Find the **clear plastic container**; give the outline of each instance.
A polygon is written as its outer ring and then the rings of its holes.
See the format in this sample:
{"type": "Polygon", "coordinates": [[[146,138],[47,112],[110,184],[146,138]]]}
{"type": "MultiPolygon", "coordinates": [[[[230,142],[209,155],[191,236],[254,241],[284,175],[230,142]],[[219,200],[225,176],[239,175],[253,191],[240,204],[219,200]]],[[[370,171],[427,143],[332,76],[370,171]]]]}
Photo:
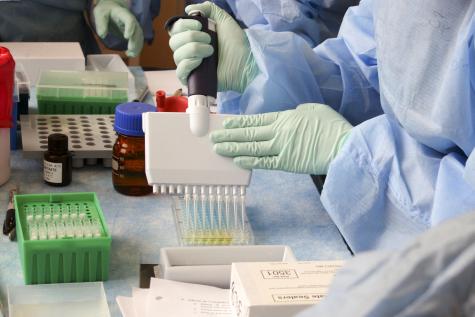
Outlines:
{"type": "Polygon", "coordinates": [[[42,72],[37,87],[38,110],[40,114],[113,114],[116,106],[128,100],[128,80],[127,73],[119,72],[74,71],[47,71],[42,72]]]}
{"type": "Polygon", "coordinates": [[[86,70],[98,71],[119,72],[127,72],[128,78],[129,100],[133,100],[136,99],[135,82],[135,77],[130,71],[127,66],[122,59],[118,54],[92,54],[87,56],[87,63],[86,70]]]}
{"type": "Polygon", "coordinates": [[[22,286],[9,286],[8,291],[8,296],[9,316],[12,317],[34,317],[64,317],[62,316],[75,317],[91,316],[98,317],[110,317],[110,314],[102,282],[92,282],[88,283],[75,283],[34,285],[22,286]]]}

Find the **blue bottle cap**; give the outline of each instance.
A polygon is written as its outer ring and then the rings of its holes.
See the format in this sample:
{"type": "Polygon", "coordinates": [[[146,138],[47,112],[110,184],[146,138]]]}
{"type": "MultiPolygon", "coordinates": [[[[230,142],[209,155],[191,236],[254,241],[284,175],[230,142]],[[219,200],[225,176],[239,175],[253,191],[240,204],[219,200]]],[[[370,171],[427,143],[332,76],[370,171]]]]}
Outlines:
{"type": "Polygon", "coordinates": [[[116,132],[124,135],[131,136],[138,136],[136,137],[144,136],[144,133],[142,129],[142,113],[149,112],[155,112],[156,108],[152,105],[136,102],[131,102],[118,105],[115,109],[115,117],[114,128],[116,132]]]}

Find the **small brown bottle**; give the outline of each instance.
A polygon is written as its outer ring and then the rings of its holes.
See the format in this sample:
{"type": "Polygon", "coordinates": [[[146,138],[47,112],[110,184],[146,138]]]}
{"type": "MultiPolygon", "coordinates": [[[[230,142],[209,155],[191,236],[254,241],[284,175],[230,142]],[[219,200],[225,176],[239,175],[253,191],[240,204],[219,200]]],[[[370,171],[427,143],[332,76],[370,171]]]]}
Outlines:
{"type": "Polygon", "coordinates": [[[68,136],[60,133],[56,133],[48,136],[48,149],[44,154],[44,174],[43,174],[45,183],[52,186],[66,186],[70,184],[72,179],[72,155],[70,151],[68,151],[68,136]]]}
{"type": "Polygon", "coordinates": [[[148,184],[145,173],[145,145],[144,134],[142,130],[142,113],[155,111],[155,107],[150,105],[136,102],[132,102],[119,105],[116,107],[114,128],[117,133],[117,139],[113,147],[112,164],[112,179],[115,190],[125,195],[136,196],[146,195],[151,193],[153,189],[148,184]]]}

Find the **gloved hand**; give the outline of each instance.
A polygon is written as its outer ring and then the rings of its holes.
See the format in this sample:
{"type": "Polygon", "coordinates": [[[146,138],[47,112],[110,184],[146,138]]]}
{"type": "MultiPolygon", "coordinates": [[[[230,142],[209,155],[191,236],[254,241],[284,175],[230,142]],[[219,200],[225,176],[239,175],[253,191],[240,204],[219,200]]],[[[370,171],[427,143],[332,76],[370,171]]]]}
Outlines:
{"type": "Polygon", "coordinates": [[[142,49],[144,41],[144,37],[143,32],[139,23],[133,14],[128,9],[126,1],[120,0],[99,0],[93,10],[94,20],[97,33],[103,40],[110,31],[125,38],[128,42],[128,47],[126,53],[128,57],[135,57],[139,55],[142,49]]]}
{"type": "Polygon", "coordinates": [[[286,111],[226,118],[223,123],[225,129],[212,132],[210,138],[215,143],[214,148],[216,153],[234,158],[235,163],[245,169],[277,169],[292,172],[322,175],[326,173],[330,163],[337,154],[353,127],[341,115],[328,106],[320,104],[302,104],[295,109],[286,111]]]}
{"type": "MultiPolygon", "coordinates": [[[[233,18],[223,10],[210,2],[187,6],[185,10],[188,13],[194,10],[199,10],[203,12],[205,16],[215,21],[217,25],[218,45],[218,91],[235,90],[233,91],[243,92],[247,86],[257,75],[259,71],[249,46],[249,43],[246,35],[233,18]]],[[[173,26],[170,31],[171,38],[169,44],[174,53],[174,59],[177,66],[177,75],[182,84],[186,85],[187,79],[191,71],[201,64],[202,59],[212,55],[213,51],[213,47],[209,44],[211,40],[210,36],[204,32],[200,31],[202,27],[199,21],[187,19],[179,19],[173,26]]]]}

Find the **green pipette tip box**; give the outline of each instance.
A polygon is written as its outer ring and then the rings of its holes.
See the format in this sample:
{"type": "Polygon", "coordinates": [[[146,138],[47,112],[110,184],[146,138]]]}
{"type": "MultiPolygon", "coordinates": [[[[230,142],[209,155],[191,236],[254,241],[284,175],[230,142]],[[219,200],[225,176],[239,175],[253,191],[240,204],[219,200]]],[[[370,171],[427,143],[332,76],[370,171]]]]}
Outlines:
{"type": "Polygon", "coordinates": [[[108,279],[109,259],[111,240],[111,236],[108,229],[97,197],[95,193],[64,193],[42,194],[16,195],[14,199],[15,208],[17,236],[21,262],[25,283],[31,284],[82,282],[103,281],[108,279]],[[93,229],[89,230],[67,233],[61,238],[59,232],[59,223],[96,224],[93,226],[78,226],[74,228],[95,228],[95,235],[83,233],[91,233],[93,229]],[[31,230],[30,225],[34,224],[36,229],[36,223],[45,224],[49,231],[45,239],[30,236],[31,230]],[[53,223],[55,237],[51,237],[49,223],[53,223]]]}
{"type": "Polygon", "coordinates": [[[37,85],[36,92],[39,114],[114,114],[116,106],[128,100],[128,75],[124,72],[75,71],[46,71],[41,73],[41,76],[37,85]]]}

